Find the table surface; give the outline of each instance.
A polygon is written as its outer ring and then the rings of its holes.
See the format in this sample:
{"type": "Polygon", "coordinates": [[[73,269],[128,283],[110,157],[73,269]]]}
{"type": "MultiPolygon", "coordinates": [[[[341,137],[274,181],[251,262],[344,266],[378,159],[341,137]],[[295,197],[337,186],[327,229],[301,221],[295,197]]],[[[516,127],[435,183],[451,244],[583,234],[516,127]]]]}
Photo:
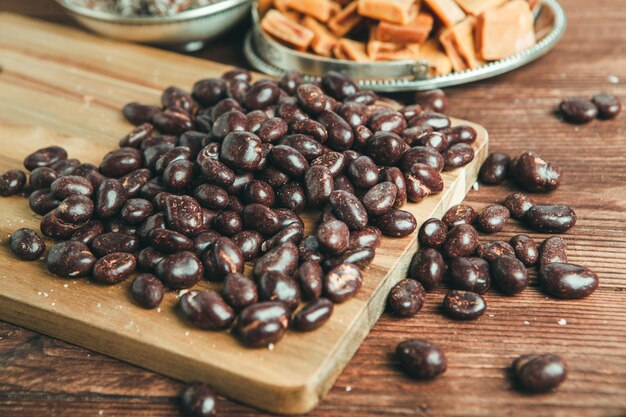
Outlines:
{"type": "MultiPolygon", "coordinates": [[[[562,187],[552,194],[537,196],[537,202],[559,201],[572,205],[579,215],[579,223],[567,236],[570,261],[591,267],[601,276],[601,288],[588,300],[562,301],[544,298],[534,284],[520,296],[512,298],[488,294],[489,313],[475,323],[461,323],[444,320],[436,313],[444,292],[435,290],[428,298],[424,311],[412,319],[399,319],[385,313],[313,415],[354,416],[403,415],[626,416],[626,212],[626,114],[613,121],[596,121],[582,127],[563,123],[553,113],[561,98],[568,96],[590,96],[600,91],[611,91],[626,100],[626,2],[622,0],[596,0],[592,7],[584,0],[562,0],[570,22],[565,38],[548,56],[513,73],[463,87],[449,89],[450,114],[482,124],[490,131],[491,150],[517,154],[530,149],[561,165],[565,173],[562,187]],[[517,394],[506,374],[513,357],[531,351],[560,353],[570,364],[570,378],[557,393],[532,396],[517,394]],[[434,382],[415,382],[401,375],[391,354],[398,342],[409,337],[425,338],[442,345],[448,354],[450,366],[446,375],[434,382]]],[[[59,416],[178,416],[177,395],[184,385],[173,380],[8,323],[0,322],[0,415],[5,417],[38,415],[59,416]]],[[[0,10],[20,13],[64,24],[74,24],[53,1],[47,0],[1,0],[0,10]]],[[[244,31],[235,31],[195,55],[230,64],[246,66],[240,49],[244,31]]],[[[514,188],[507,184],[471,191],[466,202],[477,208],[503,199],[514,188]]],[[[220,397],[221,415],[232,416],[262,415],[258,411],[220,397]]],[[[495,237],[505,238],[524,230],[514,221],[495,237]]],[[[539,240],[545,235],[531,234],[539,240]]]]}

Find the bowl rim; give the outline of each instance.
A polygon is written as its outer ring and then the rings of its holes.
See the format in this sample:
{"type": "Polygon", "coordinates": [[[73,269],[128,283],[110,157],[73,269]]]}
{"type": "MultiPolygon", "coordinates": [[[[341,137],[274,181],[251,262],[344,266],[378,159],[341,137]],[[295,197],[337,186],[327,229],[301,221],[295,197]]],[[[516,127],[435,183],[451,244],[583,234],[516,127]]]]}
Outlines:
{"type": "Polygon", "coordinates": [[[252,3],[252,0],[221,0],[214,3],[184,11],[173,15],[159,16],[122,16],[117,14],[93,10],[72,3],[72,0],[56,0],[54,1],[71,13],[87,18],[102,21],[114,23],[143,25],[178,22],[201,18],[227,10],[248,3],[252,3]]]}

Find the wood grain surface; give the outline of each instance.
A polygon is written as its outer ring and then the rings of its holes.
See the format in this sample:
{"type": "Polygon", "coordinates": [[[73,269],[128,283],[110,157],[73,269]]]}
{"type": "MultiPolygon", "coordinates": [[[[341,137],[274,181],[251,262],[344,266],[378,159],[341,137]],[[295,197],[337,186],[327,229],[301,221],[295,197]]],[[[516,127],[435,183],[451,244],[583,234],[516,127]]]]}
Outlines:
{"type": "MultiPolygon", "coordinates": [[[[400,319],[384,314],[321,405],[309,415],[318,416],[505,416],[626,416],[626,202],[626,119],[623,113],[617,120],[574,126],[563,123],[552,114],[561,98],[571,95],[589,96],[601,90],[613,91],[626,101],[626,3],[622,0],[600,0],[590,4],[581,0],[562,0],[569,19],[568,31],[558,47],[544,58],[513,73],[471,85],[449,89],[450,113],[485,125],[490,133],[491,149],[515,154],[531,149],[562,165],[566,174],[561,189],[549,195],[536,196],[540,202],[557,201],[572,204],[579,216],[578,225],[566,235],[571,261],[592,267],[601,277],[600,288],[587,300],[565,301],[546,298],[533,283],[527,291],[517,297],[504,297],[496,293],[487,294],[488,313],[476,323],[451,322],[438,313],[444,290],[432,292],[423,311],[416,318],[400,319]],[[523,395],[514,390],[506,371],[515,356],[531,352],[557,352],[569,362],[570,377],[555,394],[523,395]],[[447,352],[450,370],[436,382],[414,382],[401,374],[391,353],[398,342],[408,337],[422,337],[441,345],[447,352]]],[[[33,415],[70,416],[178,416],[176,395],[183,385],[175,381],[4,322],[0,329],[0,415],[8,417],[33,415]]],[[[56,4],[43,0],[3,0],[0,8],[68,22],[56,4]]],[[[515,189],[508,184],[501,187],[484,187],[471,192],[465,201],[477,208],[501,199],[515,189]]],[[[263,413],[220,397],[221,414],[228,416],[262,415],[263,413]]],[[[212,50],[204,56],[243,66],[236,53],[226,56],[212,50]]],[[[220,41],[218,51],[237,51],[241,47],[237,39],[220,41]]],[[[507,237],[524,229],[512,221],[498,237],[507,237]]],[[[530,234],[539,240],[546,235],[530,234]]]]}
{"type": "MultiPolygon", "coordinates": [[[[272,349],[248,349],[226,332],[207,332],[192,327],[178,316],[176,291],[167,293],[158,310],[145,310],[127,302],[130,280],[111,286],[101,286],[85,280],[63,280],[48,273],[43,262],[24,263],[15,258],[4,244],[0,250],[0,264],[4,265],[0,278],[6,285],[0,287],[0,318],[185,381],[204,380],[226,396],[266,410],[284,413],[303,413],[315,407],[359,346],[384,309],[388,290],[405,276],[411,257],[417,247],[414,235],[400,239],[384,238],[373,261],[364,272],[363,287],[355,299],[337,306],[329,322],[316,332],[291,332],[272,349]]],[[[61,144],[74,159],[97,164],[132,127],[121,114],[120,109],[127,102],[158,103],[162,90],[171,85],[189,88],[201,77],[219,77],[225,71],[223,65],[140,46],[108,41],[65,27],[9,14],[0,14],[0,62],[0,147],[3,151],[0,172],[20,165],[26,154],[53,144],[61,144]],[[151,68],[153,77],[144,79],[145,68],[151,68]]],[[[486,157],[488,140],[486,129],[474,124],[477,134],[474,160],[464,167],[443,174],[444,191],[417,204],[408,204],[402,208],[413,213],[419,225],[428,218],[442,215],[449,207],[462,201],[476,180],[479,167],[486,157]]],[[[9,236],[18,226],[38,229],[40,217],[34,216],[23,197],[1,199],[0,234],[9,236]]],[[[307,233],[312,232],[319,217],[319,210],[302,214],[307,233]]],[[[203,281],[199,286],[220,291],[222,286],[203,281]]]]}

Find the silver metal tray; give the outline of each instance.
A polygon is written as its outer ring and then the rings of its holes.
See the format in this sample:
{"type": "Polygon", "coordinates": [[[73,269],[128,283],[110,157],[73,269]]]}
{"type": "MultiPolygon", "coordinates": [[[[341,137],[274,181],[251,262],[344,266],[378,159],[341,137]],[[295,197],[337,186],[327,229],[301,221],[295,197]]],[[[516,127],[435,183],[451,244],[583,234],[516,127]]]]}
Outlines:
{"type": "Polygon", "coordinates": [[[126,17],[112,13],[97,11],[85,8],[64,0],[55,0],[63,7],[81,24],[95,32],[111,38],[160,45],[187,51],[192,51],[202,48],[205,42],[218,36],[229,30],[244,19],[249,12],[252,0],[224,0],[204,6],[188,10],[174,15],[162,16],[138,16],[126,17]]]}
{"type": "Polygon", "coordinates": [[[252,8],[252,17],[253,27],[247,34],[244,45],[244,52],[251,65],[260,72],[278,77],[288,70],[297,70],[310,79],[316,79],[328,70],[340,71],[357,81],[360,86],[379,92],[390,92],[432,89],[464,84],[496,76],[514,70],[539,58],[551,50],[564,34],[566,27],[566,16],[563,9],[557,0],[542,0],[535,17],[535,30],[538,40],[536,44],[520,53],[476,68],[440,76],[428,77],[428,63],[424,61],[398,61],[367,63],[348,61],[322,57],[307,53],[295,51],[280,44],[264,34],[260,28],[256,2],[252,8]]]}

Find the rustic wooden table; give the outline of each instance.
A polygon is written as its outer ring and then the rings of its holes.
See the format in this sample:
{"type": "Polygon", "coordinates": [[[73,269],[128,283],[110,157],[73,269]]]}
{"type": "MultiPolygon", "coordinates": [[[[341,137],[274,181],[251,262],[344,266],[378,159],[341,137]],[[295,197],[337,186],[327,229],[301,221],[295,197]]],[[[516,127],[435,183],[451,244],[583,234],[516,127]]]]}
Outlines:
{"type": "MultiPolygon", "coordinates": [[[[510,298],[489,294],[489,313],[475,323],[450,322],[436,313],[443,292],[432,293],[423,311],[415,318],[401,320],[384,314],[327,397],[311,415],[356,416],[392,415],[479,416],[626,416],[626,222],[626,114],[615,120],[575,126],[562,123],[553,113],[561,98],[571,95],[589,96],[601,90],[612,91],[626,101],[626,1],[598,0],[592,6],[581,0],[562,0],[569,17],[568,33],[556,49],[543,59],[513,73],[495,79],[449,90],[451,115],[479,122],[490,131],[491,149],[515,154],[530,149],[562,165],[566,175],[562,187],[551,195],[537,196],[537,201],[557,201],[572,204],[580,217],[577,227],[566,235],[571,262],[587,265],[599,273],[602,285],[591,298],[579,301],[562,301],[545,298],[534,284],[520,296],[510,298]],[[570,364],[570,378],[557,393],[531,396],[517,393],[506,376],[512,358],[527,352],[559,352],[570,364]],[[407,337],[422,337],[442,345],[448,353],[450,368],[445,376],[432,383],[420,383],[405,378],[395,367],[391,353],[399,341],[407,337]]],[[[182,386],[179,382],[33,332],[0,321],[0,416],[178,416],[176,397],[182,386]]],[[[1,0],[0,10],[20,13],[66,24],[74,24],[51,0],[1,0]]],[[[235,31],[196,55],[235,65],[245,65],[240,46],[244,31],[235,31]]],[[[510,186],[484,187],[470,193],[466,201],[478,208],[501,199],[514,188],[510,186]]],[[[243,416],[263,414],[223,398],[219,402],[222,415],[243,416]]],[[[523,230],[513,221],[499,236],[504,238],[523,230]]]]}

